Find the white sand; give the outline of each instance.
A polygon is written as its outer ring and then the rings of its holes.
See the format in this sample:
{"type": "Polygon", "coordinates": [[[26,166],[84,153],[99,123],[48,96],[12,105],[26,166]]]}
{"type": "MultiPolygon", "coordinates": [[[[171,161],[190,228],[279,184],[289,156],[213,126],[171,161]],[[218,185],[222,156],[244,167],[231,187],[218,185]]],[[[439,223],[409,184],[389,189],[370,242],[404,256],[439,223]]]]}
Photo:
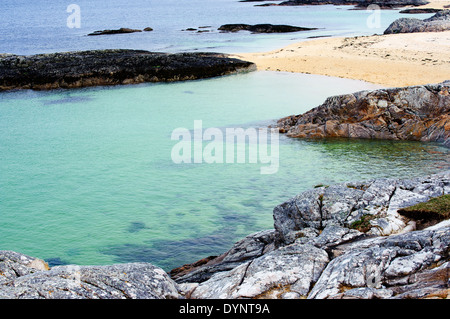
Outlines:
{"type": "Polygon", "coordinates": [[[247,53],[237,54],[236,57],[256,63],[258,69],[263,70],[283,71],[326,75],[367,81],[389,87],[437,83],[450,79],[450,31],[443,32],[365,36],[345,38],[322,38],[296,43],[275,51],[258,53],[247,53]]]}

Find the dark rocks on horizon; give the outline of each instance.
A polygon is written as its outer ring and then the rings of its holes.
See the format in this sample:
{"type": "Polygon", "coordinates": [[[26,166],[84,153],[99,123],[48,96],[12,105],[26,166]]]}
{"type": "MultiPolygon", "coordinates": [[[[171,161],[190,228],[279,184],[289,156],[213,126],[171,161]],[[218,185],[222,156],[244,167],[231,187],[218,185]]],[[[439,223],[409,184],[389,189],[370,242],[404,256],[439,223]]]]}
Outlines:
{"type": "Polygon", "coordinates": [[[399,13],[408,14],[417,14],[432,13],[436,13],[442,11],[443,11],[443,9],[425,8],[414,8],[410,9],[406,9],[399,11],[399,13]]]}
{"type": "Polygon", "coordinates": [[[226,55],[215,53],[180,53],[176,54],[158,53],[141,50],[118,50],[99,50],[58,53],[23,56],[9,54],[0,56],[0,90],[23,89],[30,89],[43,90],[61,88],[74,88],[91,86],[127,84],[149,82],[165,82],[215,77],[245,70],[252,70],[256,68],[253,63],[227,57],[226,55]]]}
{"type": "MultiPolygon", "coordinates": [[[[277,4],[275,3],[266,3],[255,6],[291,6],[314,5],[353,5],[359,7],[366,7],[370,5],[377,5],[383,9],[390,9],[399,7],[410,6],[418,6],[428,4],[429,2],[425,0],[288,0],[277,4]]],[[[241,2],[262,2],[266,0],[244,0],[241,2]]]]}
{"type": "Polygon", "coordinates": [[[153,31],[153,29],[149,27],[147,27],[142,30],[138,29],[124,28],[110,30],[110,29],[95,31],[87,35],[90,36],[106,35],[117,34],[123,34],[140,32],[144,31],[149,32],[149,31],[153,31]]]}
{"type": "Polygon", "coordinates": [[[419,32],[437,32],[450,30],[450,10],[443,10],[438,12],[430,18],[422,20],[414,18],[401,18],[394,21],[384,32],[384,34],[410,33],[419,32]]]}
{"type": "Polygon", "coordinates": [[[283,25],[261,24],[252,25],[244,24],[225,24],[218,28],[219,31],[228,32],[249,31],[253,33],[284,33],[293,32],[306,31],[315,30],[318,28],[295,27],[297,26],[283,25]]]}

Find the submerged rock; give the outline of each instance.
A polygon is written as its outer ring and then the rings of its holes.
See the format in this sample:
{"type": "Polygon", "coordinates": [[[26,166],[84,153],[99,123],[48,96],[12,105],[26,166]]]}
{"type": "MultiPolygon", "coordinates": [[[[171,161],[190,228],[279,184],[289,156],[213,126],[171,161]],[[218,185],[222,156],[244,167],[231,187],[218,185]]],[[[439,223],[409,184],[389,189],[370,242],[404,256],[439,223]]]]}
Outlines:
{"type": "Polygon", "coordinates": [[[384,32],[384,34],[408,33],[421,32],[437,32],[450,30],[450,10],[443,10],[438,12],[433,16],[427,19],[422,20],[414,18],[401,18],[394,21],[384,32]]]}
{"type": "Polygon", "coordinates": [[[214,53],[182,53],[174,54],[158,53],[140,50],[94,50],[90,51],[44,54],[27,56],[11,55],[0,56],[0,90],[19,89],[39,89],[72,88],[102,85],[110,85],[152,82],[188,80],[213,77],[240,71],[255,70],[255,64],[228,57],[226,55],[214,53]]]}
{"type": "Polygon", "coordinates": [[[445,83],[365,91],[330,97],[321,105],[303,114],[286,117],[279,120],[277,126],[281,133],[286,133],[289,137],[302,138],[317,138],[334,137],[357,138],[403,140],[430,141],[442,142],[447,145],[450,138],[450,81],[444,82],[445,83]]]}

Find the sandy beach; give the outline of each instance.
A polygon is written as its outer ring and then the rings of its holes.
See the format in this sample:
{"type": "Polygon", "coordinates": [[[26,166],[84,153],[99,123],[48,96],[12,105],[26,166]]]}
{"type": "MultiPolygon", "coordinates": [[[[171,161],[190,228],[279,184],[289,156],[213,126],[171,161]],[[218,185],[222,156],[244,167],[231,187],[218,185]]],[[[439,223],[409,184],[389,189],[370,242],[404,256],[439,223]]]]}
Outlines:
{"type": "Polygon", "coordinates": [[[429,8],[442,9],[449,8],[450,2],[449,0],[431,0],[428,4],[421,6],[416,7],[419,8],[429,8]]]}
{"type": "Polygon", "coordinates": [[[319,38],[296,43],[280,49],[269,52],[253,53],[243,53],[235,56],[255,63],[259,70],[267,70],[316,74],[361,80],[390,87],[437,83],[450,79],[450,31],[443,32],[398,34],[365,36],[341,38],[319,38]]]}

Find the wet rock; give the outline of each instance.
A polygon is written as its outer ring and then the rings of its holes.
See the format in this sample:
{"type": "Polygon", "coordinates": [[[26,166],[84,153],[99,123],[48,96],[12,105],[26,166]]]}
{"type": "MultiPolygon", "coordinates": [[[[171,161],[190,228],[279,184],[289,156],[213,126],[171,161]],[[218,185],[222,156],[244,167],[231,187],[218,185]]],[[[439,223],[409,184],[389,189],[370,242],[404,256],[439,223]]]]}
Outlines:
{"type": "Polygon", "coordinates": [[[0,251],[0,285],[4,283],[15,279],[19,277],[27,275],[40,271],[49,269],[47,264],[43,260],[39,259],[23,254],[12,251],[0,251]]]}
{"type": "Polygon", "coordinates": [[[180,269],[175,269],[170,272],[171,277],[178,283],[195,282],[199,283],[208,280],[212,275],[216,273],[230,270],[250,260],[252,260],[274,249],[274,244],[273,246],[275,232],[273,229],[255,233],[247,236],[243,239],[234,244],[230,250],[219,256],[214,258],[203,259],[191,265],[186,265],[180,269]]]}
{"type": "Polygon", "coordinates": [[[62,88],[74,88],[90,86],[127,84],[149,82],[165,82],[196,79],[213,77],[243,71],[250,71],[256,68],[253,63],[227,57],[226,55],[214,53],[181,53],[175,54],[157,53],[139,50],[95,50],[89,51],[46,54],[27,56],[8,55],[0,57],[0,90],[19,89],[35,89],[40,90],[62,88]]]}
{"type": "Polygon", "coordinates": [[[283,25],[261,24],[252,25],[244,24],[226,24],[219,27],[218,30],[225,32],[236,32],[244,30],[245,31],[249,31],[253,33],[283,33],[294,32],[305,31],[316,30],[316,28],[311,28],[299,27],[287,25],[283,25]]]}
{"type": "MultiPolygon", "coordinates": [[[[121,29],[108,30],[110,29],[105,30],[101,30],[95,31],[87,35],[90,36],[106,35],[117,34],[122,34],[129,33],[142,32],[142,30],[137,29],[123,28],[119,28],[121,29]]],[[[147,31],[152,31],[150,30],[144,30],[147,31]]]]}

